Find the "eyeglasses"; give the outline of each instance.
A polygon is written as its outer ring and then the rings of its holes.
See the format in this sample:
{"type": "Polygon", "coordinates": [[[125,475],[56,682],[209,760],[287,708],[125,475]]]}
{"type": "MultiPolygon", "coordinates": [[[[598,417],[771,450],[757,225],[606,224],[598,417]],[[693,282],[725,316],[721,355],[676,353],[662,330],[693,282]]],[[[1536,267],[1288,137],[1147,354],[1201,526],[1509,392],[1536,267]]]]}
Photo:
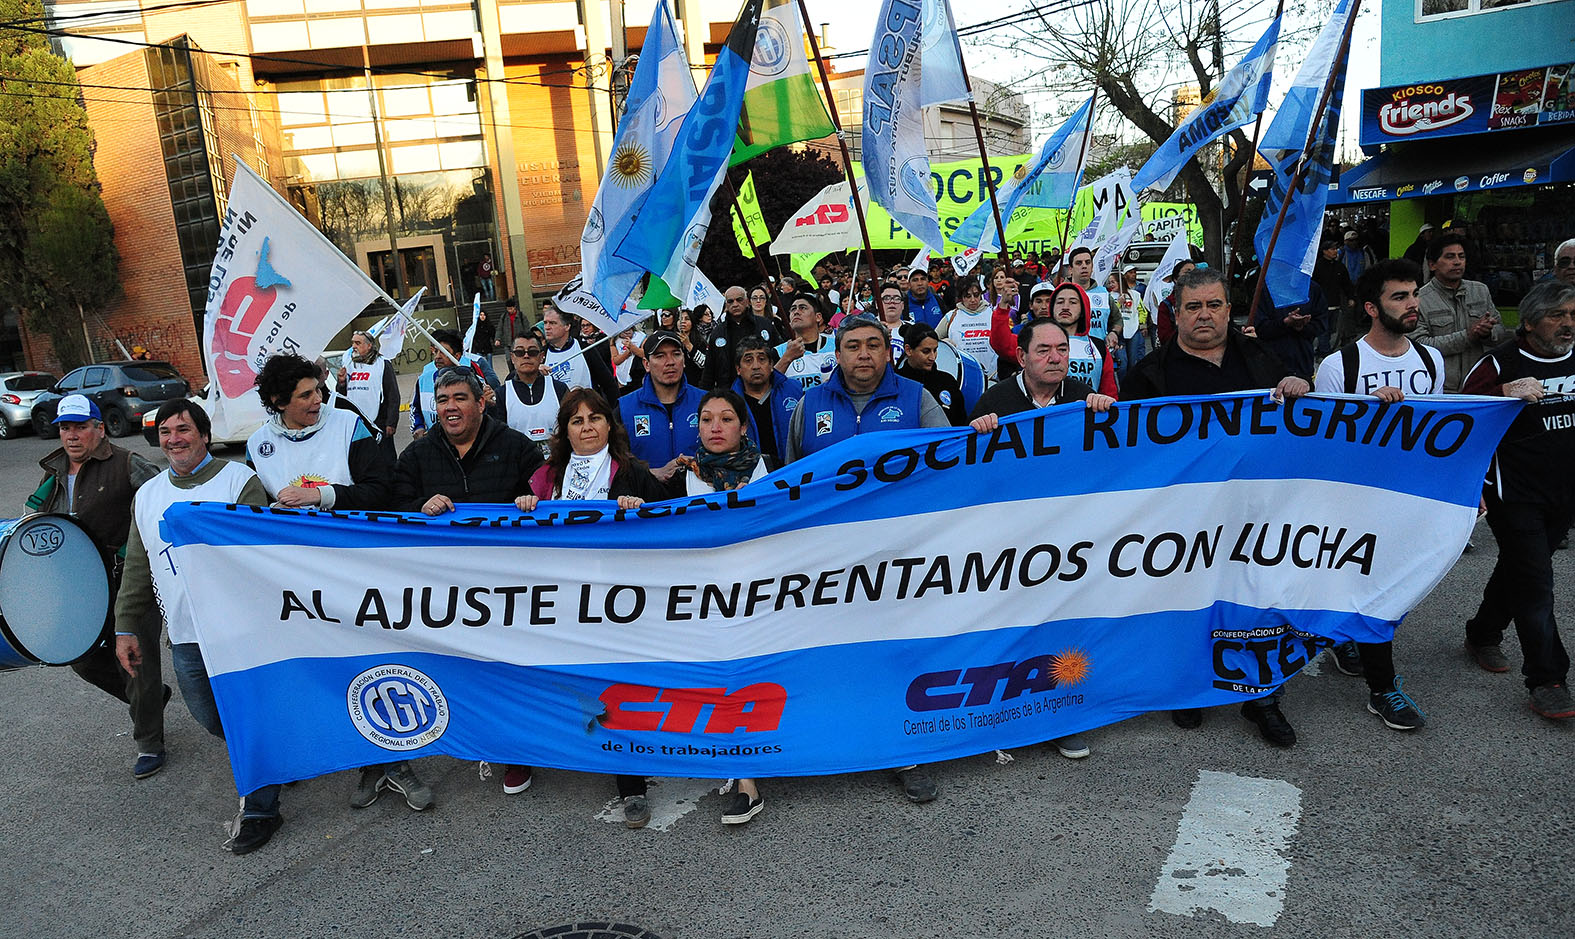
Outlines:
{"type": "Polygon", "coordinates": [[[1567,268],[1575,265],[1575,256],[1566,255],[1557,258],[1555,262],[1555,267],[1559,269],[1567,268]]]}
{"type": "Polygon", "coordinates": [[[541,350],[538,348],[515,348],[511,350],[511,354],[515,357],[523,358],[528,357],[533,357],[541,355],[541,350]]]}

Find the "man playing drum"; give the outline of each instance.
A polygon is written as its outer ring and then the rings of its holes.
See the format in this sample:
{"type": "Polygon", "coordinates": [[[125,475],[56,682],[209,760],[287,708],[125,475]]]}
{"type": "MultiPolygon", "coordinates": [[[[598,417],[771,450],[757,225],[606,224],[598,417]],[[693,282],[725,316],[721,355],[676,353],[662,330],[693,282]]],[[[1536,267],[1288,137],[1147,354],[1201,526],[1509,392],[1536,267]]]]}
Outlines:
{"type": "MultiPolygon", "coordinates": [[[[72,513],[105,552],[115,554],[111,578],[111,601],[119,584],[123,550],[127,542],[133,493],[146,481],[159,475],[159,468],[145,458],[109,443],[98,406],[84,395],[72,394],[60,399],[53,423],[58,429],[62,446],[39,461],[47,475],[27,503],[30,511],[72,513]]],[[[132,772],[138,780],[158,773],[165,763],[163,710],[171,691],[162,682],[157,646],[149,641],[148,667],[129,677],[117,663],[112,649],[100,644],[70,667],[82,678],[129,705],[137,753],[132,772]]],[[[159,628],[156,615],[135,625],[138,629],[159,628]]]]}

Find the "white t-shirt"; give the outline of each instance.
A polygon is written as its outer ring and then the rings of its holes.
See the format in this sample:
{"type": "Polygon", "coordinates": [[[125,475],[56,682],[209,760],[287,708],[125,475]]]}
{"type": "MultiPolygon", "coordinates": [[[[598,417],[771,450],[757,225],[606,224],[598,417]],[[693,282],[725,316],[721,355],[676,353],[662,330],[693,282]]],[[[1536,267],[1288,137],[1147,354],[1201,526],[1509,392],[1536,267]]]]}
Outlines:
{"type": "MultiPolygon", "coordinates": [[[[822,333],[817,347],[812,349],[807,346],[800,357],[787,365],[783,372],[787,377],[797,379],[806,390],[822,383],[828,379],[836,365],[834,339],[831,333],[822,333]]],[[[777,345],[775,351],[779,359],[784,353],[788,345],[785,343],[777,345]]]]}
{"type": "MultiPolygon", "coordinates": [[[[1406,396],[1442,393],[1445,374],[1442,352],[1432,347],[1412,342],[1406,352],[1399,356],[1382,355],[1370,346],[1365,336],[1354,343],[1359,352],[1355,394],[1370,395],[1380,387],[1398,387],[1406,396]],[[1424,353],[1433,360],[1434,368],[1431,376],[1421,358],[1424,353]]],[[[1343,393],[1345,389],[1344,355],[1336,351],[1325,358],[1318,369],[1314,390],[1321,393],[1343,393]]]]}

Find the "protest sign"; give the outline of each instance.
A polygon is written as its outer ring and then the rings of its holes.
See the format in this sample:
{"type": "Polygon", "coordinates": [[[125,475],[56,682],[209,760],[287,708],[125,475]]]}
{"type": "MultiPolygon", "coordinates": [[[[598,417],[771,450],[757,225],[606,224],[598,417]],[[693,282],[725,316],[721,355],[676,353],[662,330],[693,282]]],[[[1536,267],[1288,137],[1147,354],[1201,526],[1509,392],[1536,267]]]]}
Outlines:
{"type": "Polygon", "coordinates": [[[166,516],[175,567],[187,582],[239,789],[427,754],[599,772],[718,777],[824,774],[893,767],[1031,744],[1157,710],[1237,703],[1269,692],[1335,640],[1382,641],[1453,565],[1473,527],[1484,470],[1519,401],[1487,398],[1299,399],[1282,405],[1261,392],[1124,403],[1101,415],[1076,404],[1011,417],[990,435],[962,429],[892,431],[853,437],[736,491],[619,509],[611,502],[546,502],[530,517],[505,507],[463,507],[453,516],[317,513],[244,506],[180,505],[166,516]]]}

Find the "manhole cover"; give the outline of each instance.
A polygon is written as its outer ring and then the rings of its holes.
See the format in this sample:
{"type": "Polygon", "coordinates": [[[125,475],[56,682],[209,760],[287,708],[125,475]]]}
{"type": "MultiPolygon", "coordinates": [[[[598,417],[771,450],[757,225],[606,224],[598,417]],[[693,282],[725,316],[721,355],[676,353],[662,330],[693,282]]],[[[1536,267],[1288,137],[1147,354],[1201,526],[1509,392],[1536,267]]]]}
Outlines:
{"type": "Polygon", "coordinates": [[[517,935],[514,939],[662,939],[658,935],[641,927],[627,924],[599,922],[583,922],[542,928],[537,930],[517,935]]]}

